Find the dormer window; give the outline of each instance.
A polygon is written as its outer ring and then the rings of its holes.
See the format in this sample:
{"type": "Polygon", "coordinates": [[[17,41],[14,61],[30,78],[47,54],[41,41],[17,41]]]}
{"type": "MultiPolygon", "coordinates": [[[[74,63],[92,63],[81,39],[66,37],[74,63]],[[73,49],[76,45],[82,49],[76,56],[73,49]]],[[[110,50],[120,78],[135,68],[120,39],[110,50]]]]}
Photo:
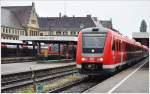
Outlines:
{"type": "Polygon", "coordinates": [[[80,27],[81,29],[84,28],[84,24],[80,24],[80,27]]]}
{"type": "Polygon", "coordinates": [[[36,24],[36,20],[31,20],[32,25],[33,24],[36,24]]]}

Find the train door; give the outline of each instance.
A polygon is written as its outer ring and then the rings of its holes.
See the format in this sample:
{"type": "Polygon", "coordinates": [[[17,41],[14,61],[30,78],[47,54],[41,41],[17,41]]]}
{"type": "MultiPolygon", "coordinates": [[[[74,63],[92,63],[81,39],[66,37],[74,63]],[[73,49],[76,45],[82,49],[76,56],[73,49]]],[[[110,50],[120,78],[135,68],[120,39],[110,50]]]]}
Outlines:
{"type": "Polygon", "coordinates": [[[116,40],[116,51],[115,55],[116,59],[116,63],[121,63],[121,42],[118,38],[118,40],[116,40]]]}
{"type": "Polygon", "coordinates": [[[118,62],[118,46],[117,39],[114,38],[113,46],[114,54],[113,59],[115,64],[116,63],[118,62]]]}
{"type": "Polygon", "coordinates": [[[124,59],[123,61],[124,57],[124,47],[122,39],[120,45],[120,49],[121,61],[119,62],[123,63],[124,59]]]}

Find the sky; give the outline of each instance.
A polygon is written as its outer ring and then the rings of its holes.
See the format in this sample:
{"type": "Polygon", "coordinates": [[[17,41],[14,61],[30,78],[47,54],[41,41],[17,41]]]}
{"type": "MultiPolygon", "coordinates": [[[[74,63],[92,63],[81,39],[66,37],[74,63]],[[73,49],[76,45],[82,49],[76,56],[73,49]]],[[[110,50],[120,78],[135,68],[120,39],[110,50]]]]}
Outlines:
{"type": "Polygon", "coordinates": [[[73,1],[65,0],[67,1],[59,0],[54,0],[56,1],[48,0],[25,0],[27,1],[19,0],[15,1],[9,0],[2,0],[1,2],[1,6],[21,6],[32,5],[32,2],[36,3],[35,4],[36,11],[39,17],[58,17],[60,12],[61,12],[63,16],[65,14],[70,17],[71,17],[74,15],[77,17],[84,17],[89,14],[91,14],[93,18],[94,17],[98,17],[99,20],[108,20],[112,19],[113,27],[114,28],[120,31],[124,36],[128,36],[130,39],[132,36],[132,32],[139,32],[141,23],[141,22],[144,18],[147,24],[147,30],[149,33],[150,29],[150,11],[149,13],[150,7],[150,0],[146,0],[142,1],[138,0],[126,0],[122,1],[116,0],[99,0],[101,1],[95,0],[76,0],[78,1],[72,0],[73,1]]]}

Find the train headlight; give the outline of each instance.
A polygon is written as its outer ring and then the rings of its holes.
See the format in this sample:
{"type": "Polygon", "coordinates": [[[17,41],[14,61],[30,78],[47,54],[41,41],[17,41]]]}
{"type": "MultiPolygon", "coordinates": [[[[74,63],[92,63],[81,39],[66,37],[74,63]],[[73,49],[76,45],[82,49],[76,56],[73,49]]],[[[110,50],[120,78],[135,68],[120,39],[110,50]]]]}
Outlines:
{"type": "Polygon", "coordinates": [[[97,61],[103,62],[103,58],[101,57],[97,59],[99,60],[97,61]]]}
{"type": "Polygon", "coordinates": [[[82,57],[81,59],[82,61],[86,61],[86,58],[82,57]]]}

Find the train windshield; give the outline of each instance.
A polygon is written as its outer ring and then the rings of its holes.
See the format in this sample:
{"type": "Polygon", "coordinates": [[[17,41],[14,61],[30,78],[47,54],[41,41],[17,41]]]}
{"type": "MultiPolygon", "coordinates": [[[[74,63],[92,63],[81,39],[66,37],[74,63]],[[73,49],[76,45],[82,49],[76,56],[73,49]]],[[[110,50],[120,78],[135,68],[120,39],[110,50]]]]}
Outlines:
{"type": "Polygon", "coordinates": [[[83,48],[83,53],[102,53],[103,51],[104,46],[106,37],[106,34],[83,34],[83,46],[82,44],[83,48]]]}

